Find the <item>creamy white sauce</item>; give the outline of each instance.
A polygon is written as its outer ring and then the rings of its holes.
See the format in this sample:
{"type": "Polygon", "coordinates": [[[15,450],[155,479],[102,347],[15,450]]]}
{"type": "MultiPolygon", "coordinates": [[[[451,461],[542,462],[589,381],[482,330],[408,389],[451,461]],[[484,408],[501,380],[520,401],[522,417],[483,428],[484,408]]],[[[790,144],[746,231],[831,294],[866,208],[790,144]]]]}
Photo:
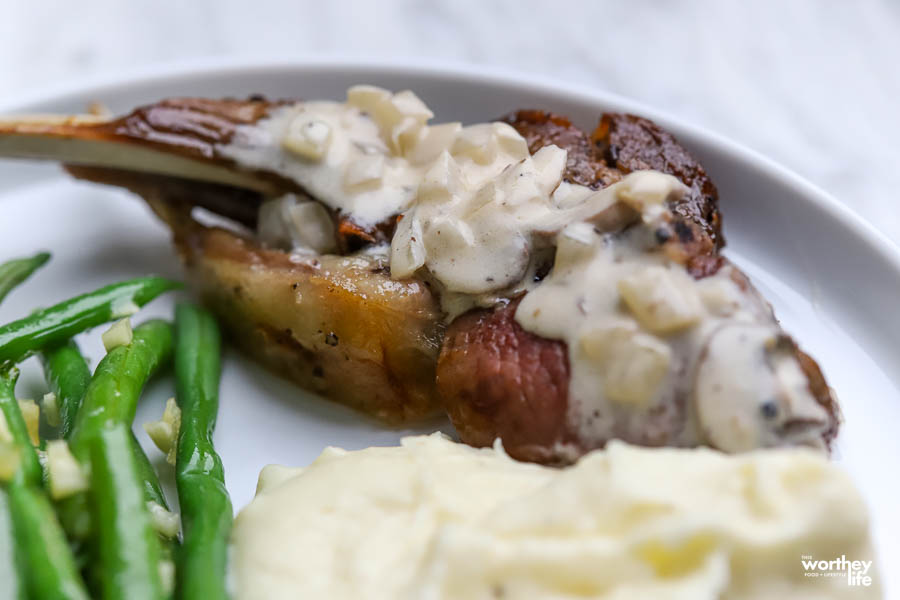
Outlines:
{"type": "Polygon", "coordinates": [[[731,265],[724,266],[715,275],[696,281],[682,265],[668,257],[657,233],[670,231],[666,200],[684,189],[674,178],[654,172],[639,172],[602,191],[641,210],[642,220],[621,233],[602,233],[585,221],[570,224],[559,234],[554,267],[547,278],[524,296],[515,317],[526,330],[567,343],[571,368],[569,420],[589,445],[620,436],[652,444],[707,445],[734,452],[785,444],[802,444],[821,448],[829,416],[810,393],[807,382],[788,345],[779,342],[781,333],[768,305],[758,296],[737,286],[731,265]],[[672,411],[683,404],[684,411],[672,411]]]}
{"type": "Polygon", "coordinates": [[[652,598],[812,599],[880,597],[880,578],[873,560],[866,507],[846,474],[819,454],[803,449],[766,450],[731,456],[706,449],[646,449],[613,442],[564,470],[511,461],[500,449],[474,449],[435,435],[403,439],[401,447],[373,448],[350,452],[330,447],[307,468],[267,467],[261,474],[256,498],[238,515],[233,529],[231,570],[235,600],[322,599],[534,600],[652,598]],[[847,585],[846,577],[804,577],[800,555],[826,561],[842,556],[867,563],[868,587],[847,585]]]}
{"type": "Polygon", "coordinates": [[[463,177],[461,185],[477,187],[494,177],[508,165],[529,156],[525,142],[511,126],[501,123],[481,124],[463,128],[458,122],[427,126],[432,114],[412,92],[391,93],[371,86],[357,86],[349,89],[347,103],[322,101],[298,103],[274,109],[268,117],[252,125],[239,126],[231,142],[217,147],[219,153],[245,167],[273,172],[296,182],[312,196],[330,208],[351,217],[361,226],[374,226],[403,212],[412,204],[423,181],[427,184],[429,171],[445,152],[459,164],[463,177]]]}
{"type": "Polygon", "coordinates": [[[404,210],[413,197],[418,177],[416,170],[407,168],[406,160],[393,157],[379,135],[378,126],[355,107],[335,102],[305,102],[275,109],[269,117],[253,125],[239,126],[231,143],[217,148],[221,154],[247,167],[274,172],[299,183],[311,195],[330,208],[355,217],[361,225],[373,225],[404,210]],[[295,122],[311,122],[328,130],[320,155],[302,154],[289,141],[300,133],[289,135],[295,122]],[[369,171],[368,175],[357,175],[358,170],[369,171]]]}
{"type": "MultiPolygon", "coordinates": [[[[733,281],[733,267],[725,266],[712,276],[696,281],[676,257],[670,257],[657,237],[673,220],[666,203],[686,189],[672,176],[650,171],[636,172],[600,192],[562,181],[567,155],[560,147],[547,146],[530,156],[525,139],[504,123],[428,125],[433,113],[411,92],[392,93],[369,85],[350,88],[347,102],[304,102],[274,110],[268,119],[239,129],[232,143],[219,151],[245,166],[273,171],[296,181],[324,205],[368,226],[400,215],[390,247],[390,270],[395,279],[418,277],[433,283],[449,320],[474,306],[490,306],[524,294],[515,319],[528,331],[567,343],[571,371],[569,422],[586,444],[599,444],[618,436],[651,444],[710,445],[730,452],[788,443],[820,447],[829,416],[809,392],[808,383],[765,301],[733,281]],[[544,281],[535,281],[536,269],[555,255],[554,266],[544,281]]],[[[336,248],[331,218],[321,204],[292,195],[263,203],[258,234],[268,244],[297,252],[329,253],[336,248]]]]}

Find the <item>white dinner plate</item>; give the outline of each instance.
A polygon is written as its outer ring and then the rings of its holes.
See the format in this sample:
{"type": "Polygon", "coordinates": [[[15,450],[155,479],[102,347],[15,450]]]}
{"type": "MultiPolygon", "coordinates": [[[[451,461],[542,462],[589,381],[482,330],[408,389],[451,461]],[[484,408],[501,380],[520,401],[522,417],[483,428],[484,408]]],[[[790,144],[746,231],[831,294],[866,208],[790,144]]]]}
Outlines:
{"type": "MultiPolygon", "coordinates": [[[[320,61],[299,63],[207,64],[165,69],[62,90],[0,108],[0,112],[79,112],[91,101],[101,101],[118,113],[170,95],[243,96],[258,92],[274,97],[341,100],[350,84],[369,83],[392,89],[414,89],[442,120],[486,121],[518,108],[546,108],[571,117],[576,124],[591,130],[602,110],[626,111],[649,117],[671,131],[699,157],[719,188],[728,256],[743,268],[774,306],[783,325],[819,363],[841,401],[845,419],[834,456],[851,474],[869,502],[886,591],[900,591],[898,572],[890,567],[900,559],[900,523],[898,469],[900,448],[900,319],[896,311],[900,297],[900,251],[876,230],[822,191],[753,152],[648,108],[602,92],[492,71],[433,65],[362,64],[345,61],[320,61]]],[[[138,198],[118,189],[75,182],[56,166],[0,161],[0,261],[46,248],[54,254],[51,262],[0,306],[0,323],[26,315],[33,309],[120,279],[154,273],[179,278],[182,274],[165,229],[138,198]]],[[[264,371],[232,349],[226,350],[216,442],[224,461],[228,487],[237,510],[254,495],[258,471],[268,463],[307,465],[327,444],[353,448],[394,444],[405,434],[451,428],[443,419],[412,429],[389,429],[351,411],[324,401],[264,371]]],[[[149,386],[138,410],[137,423],[159,419],[166,398],[173,394],[173,378],[164,375],[149,386]]],[[[45,391],[38,364],[27,362],[18,390],[20,396],[40,397],[45,391]]],[[[94,365],[103,354],[98,330],[78,340],[94,365]]],[[[174,295],[154,301],[138,318],[172,315],[174,295]]],[[[171,473],[138,425],[138,434],[170,481],[171,473]]]]}

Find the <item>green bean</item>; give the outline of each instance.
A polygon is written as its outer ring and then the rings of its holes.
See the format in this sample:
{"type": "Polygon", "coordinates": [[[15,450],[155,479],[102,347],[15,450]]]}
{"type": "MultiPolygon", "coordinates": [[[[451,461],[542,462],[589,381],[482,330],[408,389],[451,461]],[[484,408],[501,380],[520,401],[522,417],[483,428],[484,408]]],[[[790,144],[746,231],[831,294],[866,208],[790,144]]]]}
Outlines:
{"type": "Polygon", "coordinates": [[[6,262],[0,265],[0,303],[5,298],[7,294],[24,281],[39,268],[42,266],[50,259],[51,255],[46,252],[42,252],[30,257],[14,259],[6,262]]]}
{"type": "Polygon", "coordinates": [[[155,469],[134,434],[132,432],[132,441],[131,446],[137,468],[141,477],[143,493],[146,501],[152,501],[162,506],[168,510],[169,507],[155,469]]]}
{"type": "Polygon", "coordinates": [[[15,445],[19,453],[19,465],[14,476],[14,480],[20,480],[25,484],[38,486],[42,485],[43,473],[36,451],[33,446],[19,405],[15,397],[15,384],[18,377],[18,370],[14,368],[5,373],[0,373],[0,411],[5,419],[6,424],[15,445]]]}
{"type": "Polygon", "coordinates": [[[177,572],[177,596],[189,600],[226,598],[225,573],[227,558],[227,542],[232,523],[233,509],[224,481],[223,463],[214,448],[212,438],[216,421],[220,372],[220,334],[214,318],[201,308],[189,305],[179,305],[176,310],[176,340],[175,344],[176,396],[182,412],[176,455],[176,482],[182,515],[183,539],[177,572]]]}
{"type": "Polygon", "coordinates": [[[160,552],[158,540],[153,529],[141,487],[140,478],[131,448],[131,433],[124,423],[114,423],[93,433],[90,439],[91,479],[91,504],[97,531],[98,562],[92,565],[97,571],[103,598],[135,600],[148,599],[160,599],[164,598],[159,570],[160,552]]]}
{"type": "Polygon", "coordinates": [[[13,520],[7,492],[0,486],[0,598],[7,598],[11,600],[26,600],[27,591],[25,583],[24,570],[26,566],[23,557],[18,556],[14,551],[16,547],[16,540],[13,528],[13,520]]]}
{"type": "MultiPolygon", "coordinates": [[[[171,357],[173,344],[172,327],[169,323],[158,320],[151,320],[135,328],[131,344],[112,349],[99,363],[89,384],[69,437],[70,447],[76,458],[84,465],[89,459],[89,440],[107,426],[118,423],[130,426],[134,418],[138,399],[145,383],[171,357]]],[[[92,525],[85,495],[77,494],[64,500],[59,507],[60,517],[69,536],[75,539],[84,539],[89,536],[92,525]]],[[[129,449],[132,454],[139,450],[136,443],[129,449]]]]}
{"type": "Polygon", "coordinates": [[[88,596],[64,533],[54,513],[52,504],[40,488],[15,480],[8,487],[10,508],[13,518],[17,553],[22,555],[21,564],[25,566],[25,577],[31,597],[45,599],[87,599],[88,596]]]}
{"type": "Polygon", "coordinates": [[[114,284],[62,302],[50,308],[39,310],[28,316],[0,327],[0,365],[7,363],[16,363],[45,347],[60,343],[87,329],[128,315],[162,293],[177,288],[180,284],[158,277],[146,277],[114,284]]]}
{"type": "Polygon", "coordinates": [[[99,363],[89,384],[70,436],[70,444],[76,457],[86,459],[86,440],[108,425],[118,423],[130,425],[134,419],[138,399],[147,380],[164,364],[171,358],[173,346],[172,324],[161,320],[150,320],[134,329],[132,343],[112,349],[99,363]]]}
{"type": "MultiPolygon", "coordinates": [[[[82,542],[86,540],[91,532],[92,525],[87,496],[83,494],[77,494],[63,500],[58,508],[66,530],[79,550],[83,553],[84,549],[82,542]]],[[[170,508],[163,491],[156,472],[146,454],[132,432],[131,448],[138,472],[145,502],[155,502],[167,510],[170,508]]],[[[174,553],[174,548],[176,541],[160,533],[161,555],[164,559],[171,560],[174,553]]]]}
{"type": "MultiPolygon", "coordinates": [[[[170,509],[159,481],[158,476],[149,459],[132,432],[131,437],[131,446],[136,466],[142,485],[143,494],[145,502],[153,502],[168,510],[170,509]]],[[[159,533],[160,553],[161,560],[172,561],[177,543],[177,539],[168,538],[164,533],[159,533]]]]}
{"type": "Polygon", "coordinates": [[[67,440],[75,423],[75,419],[91,377],[90,370],[76,343],[72,339],[62,344],[49,348],[41,352],[40,356],[46,379],[51,391],[56,395],[59,409],[60,421],[60,436],[67,440]]]}

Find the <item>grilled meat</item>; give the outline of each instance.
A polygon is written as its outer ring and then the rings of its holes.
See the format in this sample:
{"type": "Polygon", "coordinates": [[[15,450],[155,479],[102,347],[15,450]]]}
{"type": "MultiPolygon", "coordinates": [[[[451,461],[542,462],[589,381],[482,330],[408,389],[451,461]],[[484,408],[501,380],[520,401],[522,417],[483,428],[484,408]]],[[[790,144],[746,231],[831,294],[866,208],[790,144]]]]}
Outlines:
{"type": "MultiPolygon", "coordinates": [[[[563,464],[607,441],[586,438],[571,417],[571,367],[566,343],[527,332],[514,318],[522,297],[515,295],[489,308],[475,308],[446,324],[437,288],[428,279],[392,279],[386,254],[369,250],[392,239],[398,216],[362,225],[351,215],[328,207],[338,254],[299,255],[264,246],[247,230],[205,225],[192,209],[202,207],[247,228],[254,228],[261,203],[267,197],[284,193],[309,194],[295,181],[271,169],[242,167],[220,149],[241,134],[241,127],[256,124],[288,104],[255,97],[248,100],[171,99],[139,109],[120,119],[96,123],[73,121],[0,123],[0,153],[59,158],[76,177],[126,187],[143,197],[171,229],[190,281],[200,298],[217,313],[239,348],[255,359],[307,389],[391,423],[409,422],[445,409],[464,442],[483,447],[500,438],[509,454],[519,459],[563,464]]],[[[631,172],[651,169],[675,176],[688,191],[670,200],[671,226],[657,232],[659,246],[698,281],[727,268],[743,291],[757,298],[748,280],[718,253],[724,244],[715,187],[701,165],[667,132],[642,117],[607,112],[590,136],[564,117],[543,111],[523,110],[502,118],[525,138],[531,155],[551,143],[567,151],[563,181],[597,190],[621,181],[631,172]]],[[[676,445],[692,419],[690,390],[678,390],[671,401],[648,416],[639,429],[615,428],[618,437],[644,445],[676,445]]],[[[822,439],[828,444],[838,432],[838,407],[816,363],[783,334],[778,347],[796,359],[812,395],[828,416],[822,439]]],[[[614,415],[597,414],[590,418],[616,420],[614,415]]]]}

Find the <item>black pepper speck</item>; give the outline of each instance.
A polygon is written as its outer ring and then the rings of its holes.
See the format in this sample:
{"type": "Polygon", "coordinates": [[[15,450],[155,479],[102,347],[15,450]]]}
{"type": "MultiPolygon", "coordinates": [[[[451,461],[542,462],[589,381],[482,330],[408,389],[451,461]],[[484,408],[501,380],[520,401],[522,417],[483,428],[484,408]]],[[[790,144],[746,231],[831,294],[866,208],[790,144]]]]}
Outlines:
{"type": "Polygon", "coordinates": [[[762,415],[765,419],[770,420],[776,418],[778,414],[778,408],[777,404],[774,400],[770,400],[761,404],[760,409],[762,415]]]}
{"type": "Polygon", "coordinates": [[[663,244],[670,240],[672,236],[672,232],[667,228],[661,227],[655,230],[654,235],[656,240],[659,244],[663,244]]]}

